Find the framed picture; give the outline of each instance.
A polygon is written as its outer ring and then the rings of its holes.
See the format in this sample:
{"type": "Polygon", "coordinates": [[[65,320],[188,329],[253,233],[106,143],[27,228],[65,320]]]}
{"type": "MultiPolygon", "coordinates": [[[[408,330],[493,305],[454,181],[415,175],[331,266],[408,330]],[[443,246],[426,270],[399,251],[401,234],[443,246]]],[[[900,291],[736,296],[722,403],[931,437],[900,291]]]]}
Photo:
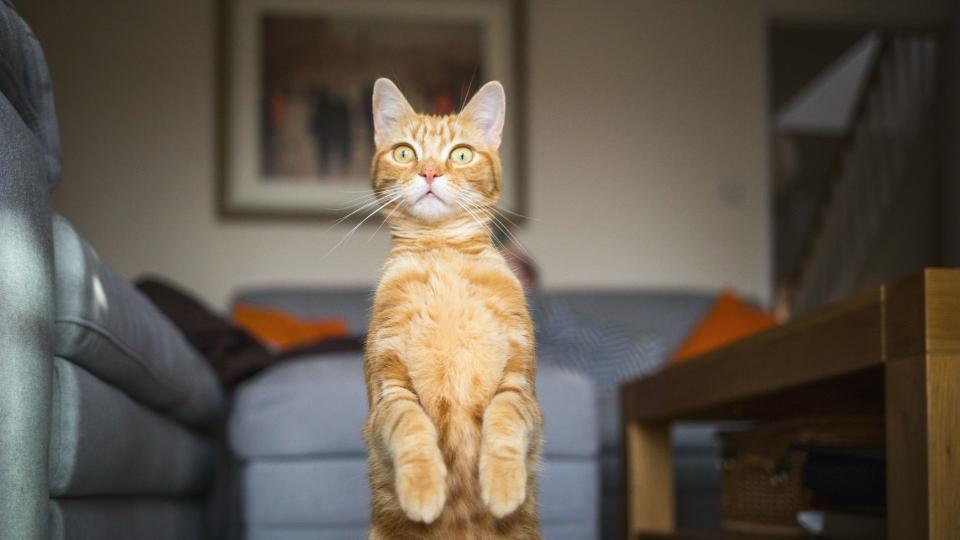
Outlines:
{"type": "Polygon", "coordinates": [[[507,118],[501,150],[504,186],[500,208],[524,214],[525,196],[522,156],[524,132],[524,98],[519,75],[522,69],[522,6],[519,0],[222,0],[221,5],[221,47],[219,163],[219,214],[224,217],[334,219],[348,215],[370,187],[370,165],[374,149],[371,110],[372,83],[384,75],[397,83],[416,110],[437,114],[455,113],[484,82],[495,79],[503,82],[508,98],[507,118]]]}

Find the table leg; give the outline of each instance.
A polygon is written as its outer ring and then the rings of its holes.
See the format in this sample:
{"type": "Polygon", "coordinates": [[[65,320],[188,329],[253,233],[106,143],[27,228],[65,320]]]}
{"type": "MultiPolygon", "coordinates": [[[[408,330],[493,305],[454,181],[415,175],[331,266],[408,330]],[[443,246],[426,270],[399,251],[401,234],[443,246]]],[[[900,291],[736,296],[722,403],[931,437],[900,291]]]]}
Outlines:
{"type": "Polygon", "coordinates": [[[956,355],[933,354],[906,359],[890,361],[886,367],[887,477],[888,540],[945,540],[956,537],[960,528],[960,492],[956,489],[960,482],[960,358],[956,355]]]}
{"type": "Polygon", "coordinates": [[[675,517],[674,484],[669,428],[669,424],[643,424],[629,421],[625,424],[624,435],[624,460],[626,475],[625,490],[625,511],[627,519],[626,528],[627,538],[633,540],[640,531],[668,533],[675,529],[675,517]]]}

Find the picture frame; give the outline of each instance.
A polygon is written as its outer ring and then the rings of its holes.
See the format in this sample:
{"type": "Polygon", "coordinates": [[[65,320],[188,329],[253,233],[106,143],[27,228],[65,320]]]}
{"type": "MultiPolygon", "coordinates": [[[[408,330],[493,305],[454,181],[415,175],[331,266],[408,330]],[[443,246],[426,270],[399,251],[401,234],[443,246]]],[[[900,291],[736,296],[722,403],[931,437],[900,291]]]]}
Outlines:
{"type": "MultiPolygon", "coordinates": [[[[219,46],[217,168],[217,212],[220,219],[335,220],[347,217],[370,190],[369,168],[374,149],[370,107],[373,82],[382,75],[395,81],[417,110],[437,114],[456,113],[486,80],[499,80],[505,87],[508,102],[501,156],[504,188],[499,205],[518,224],[526,212],[524,92],[524,4],[522,0],[220,0],[219,5],[219,46]]],[[[367,217],[359,211],[346,219],[367,217]]]]}

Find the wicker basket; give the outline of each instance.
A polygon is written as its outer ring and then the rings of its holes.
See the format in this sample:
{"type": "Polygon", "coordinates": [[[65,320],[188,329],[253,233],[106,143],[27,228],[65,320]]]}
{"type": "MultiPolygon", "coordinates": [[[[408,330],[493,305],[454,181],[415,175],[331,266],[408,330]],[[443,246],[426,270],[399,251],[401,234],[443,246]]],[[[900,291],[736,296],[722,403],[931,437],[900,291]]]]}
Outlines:
{"type": "Polygon", "coordinates": [[[769,535],[798,536],[803,534],[803,529],[797,524],[797,512],[809,507],[812,495],[802,487],[802,474],[806,453],[800,450],[791,450],[781,464],[773,471],[747,460],[730,457],[724,459],[722,481],[722,526],[726,531],[769,535]]]}
{"type": "Polygon", "coordinates": [[[864,447],[883,446],[883,419],[856,417],[852,418],[820,418],[758,425],[749,430],[721,433],[725,457],[722,463],[722,526],[726,531],[774,536],[802,536],[804,532],[797,522],[797,512],[811,508],[812,494],[803,488],[803,468],[808,454],[803,447],[818,446],[864,447]]]}

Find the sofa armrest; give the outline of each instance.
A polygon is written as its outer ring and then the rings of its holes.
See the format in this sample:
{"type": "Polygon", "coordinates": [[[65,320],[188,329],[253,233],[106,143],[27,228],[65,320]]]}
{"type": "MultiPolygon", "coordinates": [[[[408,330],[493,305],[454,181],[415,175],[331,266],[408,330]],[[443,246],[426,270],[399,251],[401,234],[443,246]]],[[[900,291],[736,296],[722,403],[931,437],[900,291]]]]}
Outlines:
{"type": "Polygon", "coordinates": [[[10,102],[0,93],[0,485],[7,496],[0,497],[0,538],[35,539],[47,538],[48,486],[47,464],[50,416],[53,306],[53,274],[50,207],[42,153],[10,102]]]}
{"type": "Polygon", "coordinates": [[[207,362],[191,345],[171,321],[125,279],[115,274],[109,266],[63,217],[53,216],[53,236],[55,251],[55,319],[54,352],[124,392],[137,401],[184,424],[205,429],[220,420],[225,408],[224,396],[216,376],[207,362]]]}
{"type": "Polygon", "coordinates": [[[0,483],[6,496],[0,497],[0,538],[44,539],[48,537],[48,457],[52,364],[53,276],[51,218],[49,191],[59,178],[59,154],[47,68],[37,41],[7,0],[0,2],[0,483]]]}

